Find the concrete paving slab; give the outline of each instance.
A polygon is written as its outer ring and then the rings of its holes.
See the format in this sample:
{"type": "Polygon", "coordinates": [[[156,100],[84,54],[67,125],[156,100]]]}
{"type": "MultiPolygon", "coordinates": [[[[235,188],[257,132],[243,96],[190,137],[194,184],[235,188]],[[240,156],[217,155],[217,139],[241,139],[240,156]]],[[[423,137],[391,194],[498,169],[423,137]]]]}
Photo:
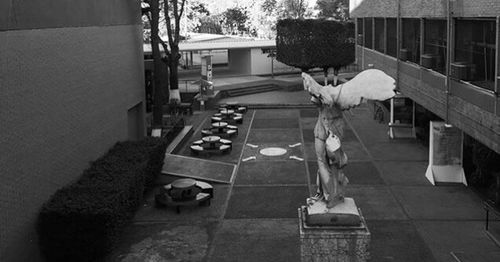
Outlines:
{"type": "Polygon", "coordinates": [[[263,184],[267,185],[276,184],[299,184],[306,185],[307,183],[306,171],[304,162],[292,161],[283,160],[285,161],[264,161],[242,162],[239,167],[238,175],[235,182],[236,185],[254,185],[263,184]]]}
{"type": "MultiPolygon", "coordinates": [[[[378,171],[372,163],[368,161],[362,161],[358,162],[353,162],[349,163],[345,168],[345,173],[349,180],[349,185],[380,185],[384,184],[384,183],[380,176],[378,171]]],[[[313,183],[315,183],[317,174],[318,166],[316,161],[308,161],[308,167],[310,174],[310,178],[313,183]]]]}
{"type": "Polygon", "coordinates": [[[395,262],[401,261],[402,262],[431,262],[435,261],[430,250],[422,239],[411,221],[391,220],[368,220],[367,225],[370,231],[371,235],[370,249],[371,259],[370,261],[395,262]]]}
{"type": "Polygon", "coordinates": [[[106,261],[115,262],[156,261],[203,261],[207,254],[209,244],[216,228],[215,223],[211,222],[199,222],[185,221],[187,222],[163,223],[134,224],[128,227],[124,233],[120,243],[110,255],[106,261]]]}
{"type": "Polygon", "coordinates": [[[476,195],[468,188],[464,186],[436,186],[432,187],[422,186],[393,186],[392,189],[396,196],[403,206],[408,214],[413,219],[428,219],[451,220],[469,220],[474,219],[479,220],[484,218],[484,213],[480,198],[476,195]]]}
{"type": "Polygon", "coordinates": [[[277,119],[282,118],[287,119],[292,118],[297,119],[299,116],[299,110],[293,109],[260,109],[256,110],[254,118],[257,119],[277,119]]]}
{"type": "Polygon", "coordinates": [[[290,159],[290,156],[295,156],[300,158],[304,158],[303,147],[302,145],[298,145],[293,147],[289,147],[295,145],[298,143],[286,143],[268,143],[256,144],[248,143],[244,146],[244,150],[242,160],[246,159],[249,157],[254,157],[256,158],[248,161],[286,161],[295,162],[299,160],[294,159],[290,159]],[[269,148],[271,147],[280,148],[286,150],[286,154],[275,156],[267,156],[260,153],[261,149],[269,148]]]}
{"type": "MultiPolygon", "coordinates": [[[[359,142],[355,141],[347,141],[342,143],[342,145],[348,157],[349,161],[366,161],[370,160],[369,156],[368,155],[361,144],[359,142]]],[[[316,160],[316,156],[314,147],[314,143],[305,143],[304,148],[304,153],[308,161],[309,160],[316,160]]]]}
{"type": "Polygon", "coordinates": [[[231,182],[236,171],[236,165],[218,161],[202,160],[198,158],[170,154],[166,154],[161,173],[175,176],[192,178],[206,181],[210,181],[224,183],[229,183],[231,182]]]}
{"type": "MultiPolygon", "coordinates": [[[[342,142],[353,142],[358,141],[354,133],[350,128],[346,127],[345,129],[344,127],[344,135],[341,141],[342,142]]],[[[314,142],[315,137],[314,134],[314,126],[311,128],[304,128],[302,129],[303,137],[305,142],[314,142]]]]}
{"type": "Polygon", "coordinates": [[[300,121],[301,128],[306,129],[308,129],[313,130],[316,124],[317,120],[317,118],[316,117],[312,118],[310,117],[304,118],[306,117],[301,117],[299,121],[300,121]]]}
{"type": "Polygon", "coordinates": [[[491,252],[476,252],[472,253],[460,252],[451,252],[452,256],[457,260],[461,262],[483,262],[500,261],[500,251],[493,251],[491,252]]]}
{"type": "Polygon", "coordinates": [[[314,143],[315,139],[314,132],[314,128],[310,128],[312,129],[302,129],[302,134],[304,141],[304,142],[309,143],[314,143]]]}
{"type": "Polygon", "coordinates": [[[298,230],[298,220],[296,219],[281,219],[277,220],[261,219],[227,219],[222,222],[222,227],[216,235],[213,245],[213,251],[211,256],[207,261],[220,262],[231,261],[246,262],[244,261],[253,262],[257,261],[262,262],[289,262],[300,261],[300,247],[298,230]]]}
{"type": "Polygon", "coordinates": [[[253,129],[249,134],[247,142],[254,144],[271,143],[275,143],[286,142],[292,144],[302,142],[300,135],[300,129],[253,129]]]}
{"type": "Polygon", "coordinates": [[[360,119],[354,118],[348,118],[350,123],[361,140],[365,145],[372,145],[376,143],[387,142],[392,142],[388,134],[389,129],[387,125],[379,124],[371,120],[360,119]]]}
{"type": "Polygon", "coordinates": [[[308,143],[306,142],[303,147],[304,151],[304,156],[307,161],[315,161],[317,160],[315,151],[314,147],[314,143],[308,143]]]}
{"type": "Polygon", "coordinates": [[[297,218],[297,208],[304,204],[309,194],[308,187],[306,186],[247,186],[234,186],[230,198],[225,217],[226,219],[241,218],[297,218]]]}
{"type": "Polygon", "coordinates": [[[299,126],[298,118],[282,118],[276,119],[270,118],[266,119],[262,118],[258,118],[253,120],[251,128],[253,129],[268,128],[298,128],[299,126]]]}
{"type": "Polygon", "coordinates": [[[370,145],[366,145],[367,149],[375,160],[384,160],[407,161],[424,161],[428,160],[428,149],[422,145],[416,142],[412,143],[402,142],[391,142],[389,143],[375,143],[370,145]]]}
{"type": "Polygon", "coordinates": [[[382,179],[389,185],[413,185],[432,186],[432,184],[426,179],[425,174],[428,165],[428,161],[376,161],[375,164],[380,170],[382,179]]]}
{"type": "Polygon", "coordinates": [[[404,220],[408,219],[402,207],[396,200],[387,187],[383,186],[356,186],[352,185],[347,187],[346,196],[354,198],[357,205],[362,211],[365,218],[369,220],[404,220]]]}
{"type": "Polygon", "coordinates": [[[319,115],[319,113],[318,109],[314,108],[315,109],[304,109],[300,110],[300,117],[303,118],[312,118],[316,119],[319,115]]]}
{"type": "Polygon", "coordinates": [[[356,160],[360,161],[365,160],[369,160],[369,157],[364,148],[358,141],[343,141],[342,146],[344,150],[348,156],[349,160],[356,160]]]}
{"type": "MultiPolygon", "coordinates": [[[[430,249],[438,262],[443,262],[454,261],[451,256],[450,252],[462,252],[472,256],[480,257],[477,255],[495,252],[499,252],[500,248],[493,243],[486,235],[484,232],[484,225],[483,221],[416,221],[415,224],[418,231],[430,249]]],[[[476,262],[481,262],[483,261],[473,260],[476,262]]],[[[500,260],[491,260],[491,262],[500,260]]]]}
{"type": "Polygon", "coordinates": [[[177,213],[175,208],[173,207],[156,206],[155,201],[155,196],[158,192],[160,187],[155,188],[146,194],[143,204],[139,208],[134,217],[133,222],[152,222],[181,221],[194,220],[221,219],[229,196],[229,186],[210,183],[214,188],[214,195],[209,206],[191,206],[181,207],[180,213],[177,213]]]}

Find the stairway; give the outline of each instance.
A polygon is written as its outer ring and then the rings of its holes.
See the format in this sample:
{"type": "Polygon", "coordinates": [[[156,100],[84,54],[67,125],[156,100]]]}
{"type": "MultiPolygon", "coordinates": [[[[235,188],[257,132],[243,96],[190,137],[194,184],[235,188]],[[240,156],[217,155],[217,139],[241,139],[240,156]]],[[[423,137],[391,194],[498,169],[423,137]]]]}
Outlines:
{"type": "Polygon", "coordinates": [[[249,86],[238,88],[230,89],[232,90],[226,90],[222,92],[224,92],[223,97],[231,97],[240,96],[259,93],[274,91],[283,89],[281,87],[276,85],[267,83],[262,83],[264,84],[260,84],[253,86],[249,86]]]}

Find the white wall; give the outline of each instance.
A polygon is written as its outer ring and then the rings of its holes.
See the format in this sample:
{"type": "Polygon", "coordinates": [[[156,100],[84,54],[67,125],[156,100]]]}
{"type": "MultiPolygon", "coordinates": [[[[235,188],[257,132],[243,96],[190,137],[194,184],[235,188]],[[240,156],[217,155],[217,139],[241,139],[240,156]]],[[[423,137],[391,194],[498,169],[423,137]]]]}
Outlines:
{"type": "Polygon", "coordinates": [[[233,72],[244,75],[249,75],[252,73],[251,62],[251,53],[250,49],[233,49],[228,51],[228,61],[229,69],[233,72]]]}

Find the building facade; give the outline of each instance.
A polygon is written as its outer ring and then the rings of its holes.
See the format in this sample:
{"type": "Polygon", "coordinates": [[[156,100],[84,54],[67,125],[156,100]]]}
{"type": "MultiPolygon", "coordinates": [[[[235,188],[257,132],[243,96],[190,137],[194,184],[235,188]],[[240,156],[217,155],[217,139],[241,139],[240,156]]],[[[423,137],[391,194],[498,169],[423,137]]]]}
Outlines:
{"type": "Polygon", "coordinates": [[[142,29],[140,0],[109,0],[105,1],[75,0],[30,1],[12,0],[0,0],[0,179],[0,261],[40,261],[35,228],[35,222],[41,206],[58,189],[75,180],[89,164],[103,154],[118,140],[137,139],[144,135],[144,70],[142,44],[142,29]]]}
{"type": "Polygon", "coordinates": [[[499,59],[500,2],[496,0],[350,0],[350,13],[356,24],[357,45],[356,50],[356,60],[362,69],[374,67],[383,70],[395,78],[400,92],[496,152],[500,154],[500,115],[499,78],[500,74],[499,59]]]}

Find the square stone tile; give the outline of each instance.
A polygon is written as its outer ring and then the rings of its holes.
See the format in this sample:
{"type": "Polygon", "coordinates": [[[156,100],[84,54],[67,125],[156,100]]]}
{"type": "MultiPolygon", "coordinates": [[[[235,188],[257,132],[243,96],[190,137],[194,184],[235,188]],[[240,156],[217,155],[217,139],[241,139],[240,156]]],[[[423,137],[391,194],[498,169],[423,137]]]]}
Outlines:
{"type": "Polygon", "coordinates": [[[207,255],[209,245],[212,241],[211,237],[215,234],[216,222],[208,222],[178,221],[180,222],[136,224],[133,224],[126,228],[125,232],[120,236],[120,240],[105,261],[120,262],[129,261],[203,261],[207,255]]]}
{"type": "Polygon", "coordinates": [[[244,262],[246,261],[251,262],[257,261],[262,262],[279,262],[277,261],[289,262],[300,261],[300,246],[298,228],[298,219],[289,219],[271,220],[263,219],[227,219],[223,221],[221,229],[217,233],[213,245],[213,252],[208,261],[215,262],[235,261],[244,262]]]}
{"type": "Polygon", "coordinates": [[[483,262],[496,261],[500,261],[500,256],[499,249],[489,237],[484,233],[484,221],[416,221],[415,224],[418,231],[432,252],[437,261],[455,261],[451,256],[450,252],[461,253],[459,257],[468,256],[472,260],[462,260],[465,261],[483,262]]]}
{"type": "Polygon", "coordinates": [[[350,119],[349,121],[352,125],[357,134],[361,140],[365,145],[372,145],[378,143],[383,143],[387,142],[388,143],[392,141],[390,138],[388,133],[389,129],[387,124],[368,123],[364,120],[360,121],[355,119],[350,119]]]}
{"type": "Polygon", "coordinates": [[[289,118],[296,119],[300,116],[298,110],[294,109],[257,109],[259,110],[255,110],[254,120],[255,119],[278,119],[289,118]]]}
{"type": "Polygon", "coordinates": [[[284,142],[288,143],[293,144],[303,141],[300,136],[300,129],[292,129],[252,129],[249,134],[247,142],[258,145],[264,143],[277,143],[284,142]]]}
{"type": "Polygon", "coordinates": [[[354,199],[358,207],[361,208],[363,216],[369,220],[404,220],[408,219],[402,208],[393,196],[388,188],[384,186],[354,186],[352,185],[347,187],[346,192],[346,196],[354,199]]]}
{"type": "Polygon", "coordinates": [[[199,205],[180,207],[180,213],[177,213],[175,207],[156,206],[155,201],[155,195],[158,194],[160,187],[156,187],[145,195],[144,201],[135,214],[133,221],[136,222],[151,222],[174,221],[199,220],[214,219],[222,218],[226,202],[229,195],[229,186],[211,183],[214,188],[214,196],[211,200],[210,206],[197,206],[199,205]]]}
{"type": "Polygon", "coordinates": [[[308,117],[306,118],[300,118],[299,123],[300,121],[301,128],[306,129],[314,129],[315,126],[317,121],[317,118],[308,117]]]}
{"type": "Polygon", "coordinates": [[[395,140],[388,143],[375,143],[371,145],[367,145],[367,148],[375,160],[383,160],[406,161],[424,161],[428,160],[428,156],[429,152],[428,149],[419,143],[415,142],[407,142],[399,141],[395,140]]]}
{"type": "Polygon", "coordinates": [[[428,161],[376,161],[375,163],[381,172],[381,176],[385,182],[389,185],[423,185],[432,186],[425,176],[425,173],[428,165],[428,161]]]}
{"type": "Polygon", "coordinates": [[[481,200],[470,189],[463,186],[436,186],[432,187],[420,186],[393,186],[392,189],[396,196],[404,207],[409,216],[413,219],[428,219],[449,220],[453,219],[458,220],[462,220],[475,219],[480,220],[484,218],[484,212],[481,200]]]}
{"type": "Polygon", "coordinates": [[[309,129],[302,129],[302,133],[304,141],[304,142],[309,143],[314,143],[315,139],[314,130],[313,128],[309,129]]]}
{"type": "Polygon", "coordinates": [[[298,118],[294,118],[274,119],[270,119],[272,118],[266,119],[263,118],[259,119],[254,119],[252,123],[252,129],[267,128],[280,128],[278,129],[285,128],[298,128],[299,126],[298,118]]]}
{"type": "Polygon", "coordinates": [[[363,161],[364,160],[370,160],[370,159],[363,146],[359,142],[355,141],[346,141],[342,143],[342,146],[347,155],[349,160],[363,161]]]}
{"type": "Polygon", "coordinates": [[[371,235],[370,249],[371,261],[388,261],[423,262],[423,261],[430,262],[436,261],[435,260],[430,250],[419,234],[411,221],[393,220],[368,220],[367,225],[370,231],[371,235]]]}
{"type": "MultiPolygon", "coordinates": [[[[344,136],[341,142],[355,142],[358,140],[357,139],[354,133],[350,128],[346,127],[345,129],[344,127],[344,136]]],[[[307,142],[311,142],[313,143],[315,141],[314,128],[310,128],[310,129],[303,128],[302,131],[304,140],[307,144],[307,142]]]]}
{"type": "MultiPolygon", "coordinates": [[[[349,180],[349,185],[380,185],[384,184],[384,183],[380,176],[378,171],[372,163],[368,161],[362,161],[360,162],[350,162],[344,169],[344,171],[349,180]]],[[[315,184],[317,174],[318,166],[317,161],[308,161],[308,167],[310,175],[310,181],[315,184]]]]}
{"type": "Polygon", "coordinates": [[[289,147],[295,145],[290,143],[266,143],[255,145],[250,143],[246,143],[244,147],[243,157],[242,158],[242,162],[247,162],[244,160],[250,157],[254,157],[257,159],[247,160],[248,161],[299,161],[289,157],[291,156],[295,156],[300,158],[304,158],[303,153],[303,149],[302,145],[298,145],[293,147],[289,147]],[[272,156],[262,154],[261,151],[265,149],[270,149],[268,148],[273,148],[276,150],[286,150],[285,154],[272,156]],[[257,145],[259,147],[253,147],[257,145]]]}
{"type": "Polygon", "coordinates": [[[300,110],[300,117],[303,118],[317,118],[319,114],[318,109],[314,108],[315,109],[304,109],[300,110]]]}
{"type": "Polygon", "coordinates": [[[344,130],[344,136],[342,140],[342,142],[345,142],[358,141],[357,138],[351,128],[346,127],[344,130]]]}
{"type": "Polygon", "coordinates": [[[286,161],[253,161],[243,162],[240,164],[235,183],[237,185],[253,185],[262,184],[266,185],[277,184],[300,184],[307,185],[307,176],[304,162],[294,161],[286,161]]]}
{"type": "Polygon", "coordinates": [[[239,218],[297,218],[297,209],[304,204],[309,194],[307,186],[235,186],[234,185],[225,217],[226,219],[239,218]]]}
{"type": "Polygon", "coordinates": [[[304,154],[305,158],[309,161],[316,161],[316,155],[314,147],[314,143],[308,143],[306,142],[304,146],[304,154]]]}

